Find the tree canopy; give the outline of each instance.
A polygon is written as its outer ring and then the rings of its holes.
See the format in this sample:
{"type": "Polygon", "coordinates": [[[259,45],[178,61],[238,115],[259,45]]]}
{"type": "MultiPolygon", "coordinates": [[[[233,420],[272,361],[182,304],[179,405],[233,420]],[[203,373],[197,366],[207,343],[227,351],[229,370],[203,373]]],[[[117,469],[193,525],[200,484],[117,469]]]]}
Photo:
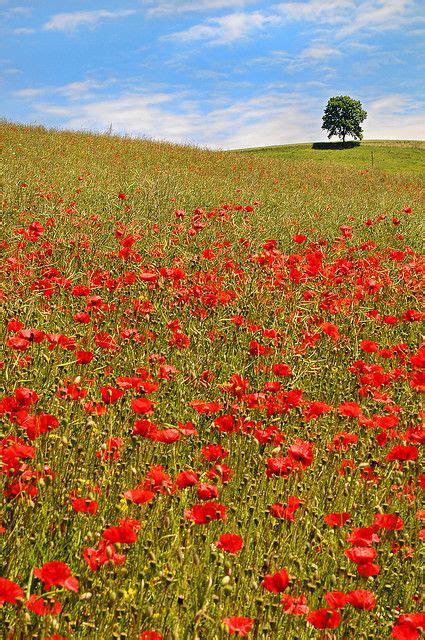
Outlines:
{"type": "Polygon", "coordinates": [[[351,136],[355,139],[361,140],[363,137],[363,131],[360,125],[367,118],[367,113],[362,107],[361,102],[348,96],[337,96],[329,99],[324,114],[322,128],[328,131],[328,139],[336,135],[344,142],[347,135],[351,136]]]}

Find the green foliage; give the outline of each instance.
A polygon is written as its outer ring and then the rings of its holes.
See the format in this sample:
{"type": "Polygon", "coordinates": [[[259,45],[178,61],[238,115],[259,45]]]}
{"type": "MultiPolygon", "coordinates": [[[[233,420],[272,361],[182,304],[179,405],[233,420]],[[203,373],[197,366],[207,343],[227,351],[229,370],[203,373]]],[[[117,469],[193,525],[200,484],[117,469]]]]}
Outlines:
{"type": "Polygon", "coordinates": [[[363,109],[360,101],[355,100],[348,96],[337,96],[329,99],[323,118],[323,122],[322,129],[329,131],[328,138],[337,135],[344,142],[347,135],[351,136],[357,140],[361,140],[363,136],[363,132],[360,125],[367,118],[367,112],[363,109]]]}

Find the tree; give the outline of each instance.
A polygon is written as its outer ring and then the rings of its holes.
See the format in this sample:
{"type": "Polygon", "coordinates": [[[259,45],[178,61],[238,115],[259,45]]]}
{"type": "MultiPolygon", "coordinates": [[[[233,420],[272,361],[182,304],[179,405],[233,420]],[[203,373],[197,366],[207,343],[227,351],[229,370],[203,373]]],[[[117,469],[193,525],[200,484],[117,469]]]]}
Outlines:
{"type": "Polygon", "coordinates": [[[363,131],[360,125],[367,118],[367,112],[363,110],[361,102],[348,96],[337,96],[329,99],[324,113],[322,129],[329,131],[328,139],[336,135],[345,143],[345,137],[349,135],[356,139],[361,140],[363,137],[363,131]]]}

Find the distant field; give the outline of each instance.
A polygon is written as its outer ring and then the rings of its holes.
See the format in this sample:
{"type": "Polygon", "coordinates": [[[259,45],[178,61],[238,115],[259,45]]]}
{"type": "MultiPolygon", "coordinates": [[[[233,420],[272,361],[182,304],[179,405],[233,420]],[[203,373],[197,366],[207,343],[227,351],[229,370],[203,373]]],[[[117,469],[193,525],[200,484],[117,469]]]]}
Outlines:
{"type": "Polygon", "coordinates": [[[339,164],[352,167],[371,170],[376,169],[399,173],[425,174],[425,141],[369,140],[357,144],[353,142],[347,142],[345,148],[342,143],[330,142],[297,144],[262,147],[236,150],[240,152],[271,157],[277,157],[292,161],[305,161],[310,160],[324,165],[331,164],[339,164]]]}

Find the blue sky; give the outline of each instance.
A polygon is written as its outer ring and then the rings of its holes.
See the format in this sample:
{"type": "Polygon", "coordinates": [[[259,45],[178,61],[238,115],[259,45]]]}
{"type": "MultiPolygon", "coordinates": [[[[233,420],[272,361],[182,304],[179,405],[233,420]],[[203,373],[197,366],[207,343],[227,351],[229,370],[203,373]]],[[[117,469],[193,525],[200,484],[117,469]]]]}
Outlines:
{"type": "Polygon", "coordinates": [[[236,148],[327,139],[320,122],[328,97],[347,94],[361,101],[369,116],[364,125],[365,139],[425,139],[424,78],[425,0],[304,0],[273,2],[254,0],[151,0],[25,1],[0,0],[1,116],[11,120],[81,130],[105,131],[111,124],[114,132],[219,148],[236,148]]]}

